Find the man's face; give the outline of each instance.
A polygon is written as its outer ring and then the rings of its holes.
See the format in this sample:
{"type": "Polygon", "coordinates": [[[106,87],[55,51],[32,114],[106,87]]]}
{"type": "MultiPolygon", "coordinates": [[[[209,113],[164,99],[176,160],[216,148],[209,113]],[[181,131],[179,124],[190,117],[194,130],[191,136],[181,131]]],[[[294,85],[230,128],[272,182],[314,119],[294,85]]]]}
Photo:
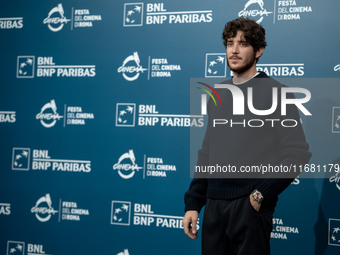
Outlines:
{"type": "Polygon", "coordinates": [[[238,31],[235,37],[227,39],[226,53],[227,57],[227,63],[231,71],[232,71],[238,74],[241,74],[247,71],[254,65],[255,65],[256,59],[256,54],[253,50],[253,48],[245,39],[242,31],[238,31]]]}

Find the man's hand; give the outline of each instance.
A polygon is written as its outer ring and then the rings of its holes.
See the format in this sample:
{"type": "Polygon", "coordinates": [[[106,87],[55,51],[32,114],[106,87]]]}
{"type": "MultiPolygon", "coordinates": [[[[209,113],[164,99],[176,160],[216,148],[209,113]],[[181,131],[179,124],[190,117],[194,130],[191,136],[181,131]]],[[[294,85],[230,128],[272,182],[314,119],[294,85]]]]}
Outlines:
{"type": "Polygon", "coordinates": [[[193,240],[197,238],[198,236],[197,228],[196,226],[198,218],[198,212],[195,210],[190,210],[186,212],[184,217],[183,219],[183,223],[184,231],[187,236],[193,240]]]}
{"type": "Polygon", "coordinates": [[[257,202],[253,197],[251,193],[250,195],[250,202],[254,209],[258,212],[260,210],[261,204],[262,203],[257,202]]]}

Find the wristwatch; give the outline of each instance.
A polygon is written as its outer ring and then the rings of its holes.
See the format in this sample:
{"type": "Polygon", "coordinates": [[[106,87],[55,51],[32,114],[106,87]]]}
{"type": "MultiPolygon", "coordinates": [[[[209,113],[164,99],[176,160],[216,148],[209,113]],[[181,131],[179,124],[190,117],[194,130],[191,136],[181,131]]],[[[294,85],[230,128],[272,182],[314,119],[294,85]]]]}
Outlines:
{"type": "Polygon", "coordinates": [[[252,194],[253,198],[259,203],[261,203],[262,202],[264,198],[261,192],[256,189],[252,192],[252,194]]]}

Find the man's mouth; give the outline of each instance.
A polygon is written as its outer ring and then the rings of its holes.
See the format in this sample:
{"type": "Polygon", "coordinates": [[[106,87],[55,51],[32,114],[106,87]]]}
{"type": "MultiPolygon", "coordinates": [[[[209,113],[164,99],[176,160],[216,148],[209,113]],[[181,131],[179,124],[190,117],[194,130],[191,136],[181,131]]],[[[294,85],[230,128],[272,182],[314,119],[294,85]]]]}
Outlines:
{"type": "Polygon", "coordinates": [[[236,56],[232,56],[230,57],[229,58],[229,59],[234,61],[241,60],[241,58],[236,56]]]}

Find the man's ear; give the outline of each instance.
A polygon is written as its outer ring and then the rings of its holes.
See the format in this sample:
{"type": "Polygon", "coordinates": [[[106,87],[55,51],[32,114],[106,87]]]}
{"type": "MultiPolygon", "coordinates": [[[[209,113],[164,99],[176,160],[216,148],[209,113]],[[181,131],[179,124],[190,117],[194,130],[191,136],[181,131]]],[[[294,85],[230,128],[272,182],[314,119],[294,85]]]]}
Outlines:
{"type": "Polygon", "coordinates": [[[261,47],[256,53],[256,58],[259,58],[262,54],[264,50],[264,47],[261,47]]]}

